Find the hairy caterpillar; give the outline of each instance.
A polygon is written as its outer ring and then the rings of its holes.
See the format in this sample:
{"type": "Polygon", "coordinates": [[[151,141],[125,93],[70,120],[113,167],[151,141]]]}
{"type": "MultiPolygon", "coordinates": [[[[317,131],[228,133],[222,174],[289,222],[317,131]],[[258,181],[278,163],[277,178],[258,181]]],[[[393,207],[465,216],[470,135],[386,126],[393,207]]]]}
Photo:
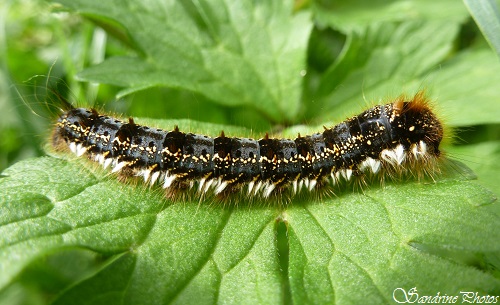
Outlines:
{"type": "Polygon", "coordinates": [[[443,137],[444,130],[441,122],[430,108],[429,102],[422,92],[409,99],[399,98],[388,104],[375,106],[331,128],[325,128],[324,132],[290,139],[276,139],[266,136],[258,140],[247,138],[228,137],[223,132],[216,138],[198,134],[181,132],[177,127],[169,131],[138,125],[130,118],[127,122],[103,115],[92,109],[72,108],[59,116],[52,135],[52,145],[57,150],[68,149],[78,156],[86,155],[106,168],[111,167],[113,172],[127,176],[142,176],[145,182],[152,185],[158,183],[170,192],[195,187],[201,195],[212,191],[215,195],[223,195],[245,189],[249,195],[266,197],[286,191],[293,195],[304,188],[311,190],[365,175],[396,175],[406,173],[419,176],[432,173],[441,154],[439,147],[443,137]]]}

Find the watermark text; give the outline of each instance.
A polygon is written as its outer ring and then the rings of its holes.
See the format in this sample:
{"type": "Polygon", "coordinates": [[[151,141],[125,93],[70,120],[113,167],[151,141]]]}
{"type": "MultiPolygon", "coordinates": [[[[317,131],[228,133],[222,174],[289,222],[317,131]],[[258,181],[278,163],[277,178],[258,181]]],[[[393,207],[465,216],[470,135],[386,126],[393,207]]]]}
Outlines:
{"type": "Polygon", "coordinates": [[[393,300],[398,303],[403,304],[477,304],[495,304],[498,302],[499,296],[483,295],[477,292],[469,291],[462,291],[457,295],[453,295],[443,294],[439,291],[432,295],[427,295],[419,294],[417,288],[413,287],[408,290],[401,288],[394,289],[393,294],[393,300]]]}

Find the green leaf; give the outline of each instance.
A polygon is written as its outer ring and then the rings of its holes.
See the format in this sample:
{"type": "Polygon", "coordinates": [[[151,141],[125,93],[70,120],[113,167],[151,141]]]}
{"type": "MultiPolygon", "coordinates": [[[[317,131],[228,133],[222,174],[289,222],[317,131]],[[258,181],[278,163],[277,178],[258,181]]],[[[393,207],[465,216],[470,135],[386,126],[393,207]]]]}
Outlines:
{"type": "Polygon", "coordinates": [[[102,173],[93,176],[82,164],[48,157],[18,163],[3,173],[8,176],[0,180],[1,188],[6,195],[2,200],[3,225],[0,230],[3,237],[0,250],[1,265],[0,286],[4,287],[35,259],[45,254],[69,247],[82,247],[109,256],[124,255],[96,274],[94,280],[87,280],[75,287],[81,297],[90,284],[94,288],[99,287],[102,292],[94,292],[94,297],[97,301],[117,285],[122,288],[121,294],[132,303],[155,303],[159,300],[194,298],[193,293],[200,293],[197,277],[211,276],[213,281],[204,284],[212,296],[204,295],[209,299],[238,298],[248,302],[259,295],[254,293],[260,290],[265,299],[254,299],[259,303],[263,302],[276,303],[276,299],[268,297],[280,289],[278,260],[274,252],[274,219],[277,213],[274,209],[254,208],[250,214],[246,209],[226,209],[205,204],[189,203],[172,204],[162,199],[159,193],[130,185],[124,185],[102,173]],[[134,269],[115,269],[126,258],[133,261],[134,269]],[[98,279],[102,276],[106,276],[107,285],[102,285],[98,279]],[[150,287],[158,287],[155,293],[145,293],[150,287]],[[125,287],[121,286],[125,278],[129,284],[125,287]],[[115,271],[106,275],[110,267],[115,271]],[[25,212],[20,216],[19,208],[25,212]]]}
{"type": "Polygon", "coordinates": [[[500,82],[500,75],[498,72],[500,68],[500,63],[493,52],[489,49],[485,48],[479,48],[462,52],[451,59],[444,62],[440,69],[429,74],[428,78],[434,81],[430,90],[438,98],[436,103],[439,111],[440,109],[446,121],[450,126],[458,127],[482,124],[500,123],[500,98],[498,94],[497,86],[500,82]]]}
{"type": "Polygon", "coordinates": [[[500,31],[500,13],[497,4],[494,0],[478,0],[474,1],[468,0],[464,0],[464,2],[475,21],[478,25],[486,39],[497,54],[500,58],[500,38],[498,34],[500,31]]]}
{"type": "Polygon", "coordinates": [[[231,105],[251,105],[275,121],[280,122],[293,120],[298,113],[301,90],[302,74],[305,69],[305,58],[308,38],[312,26],[308,13],[292,13],[292,2],[269,1],[249,2],[221,2],[197,1],[190,4],[177,1],[162,2],[154,1],[71,1],[59,0],[65,5],[91,18],[114,20],[123,26],[141,52],[135,57],[113,57],[83,71],[78,76],[84,80],[111,84],[127,87],[122,94],[126,94],[155,86],[177,87],[197,92],[220,104],[231,105]]]}
{"type": "Polygon", "coordinates": [[[379,22],[399,22],[413,20],[418,20],[439,21],[446,20],[451,23],[462,22],[467,15],[466,9],[459,1],[449,0],[439,1],[427,0],[423,0],[416,2],[409,0],[396,1],[370,0],[358,0],[346,2],[336,1],[321,1],[315,1],[314,10],[317,16],[318,21],[331,26],[347,33],[352,32],[362,31],[371,24],[379,22]]]}
{"type": "Polygon", "coordinates": [[[385,97],[392,92],[401,93],[400,86],[406,91],[414,91],[420,89],[422,84],[411,84],[412,80],[419,79],[444,60],[452,49],[453,41],[459,30],[459,24],[440,21],[427,22],[419,21],[410,21],[398,24],[392,23],[377,23],[367,28],[362,35],[356,34],[349,36],[342,54],[329,68],[322,76],[317,94],[325,108],[321,108],[321,112],[313,115],[327,120],[329,115],[334,111],[343,115],[352,112],[352,107],[361,104],[360,95],[366,96],[369,101],[375,98],[385,97]]]}
{"type": "Polygon", "coordinates": [[[486,48],[467,49],[448,59],[459,30],[459,24],[439,21],[426,22],[418,21],[397,24],[389,23],[374,24],[362,35],[355,34],[349,37],[343,53],[321,77],[316,96],[323,107],[309,107],[309,115],[319,122],[331,122],[359,112],[365,107],[360,99],[361,94],[368,103],[386,103],[402,93],[410,96],[427,87],[429,97],[434,100],[438,112],[442,114],[449,126],[456,127],[500,122],[500,99],[496,85],[500,82],[500,63],[491,51],[486,48]]]}
{"type": "Polygon", "coordinates": [[[420,295],[435,295],[437,291],[457,296],[463,287],[486,294],[498,290],[499,281],[473,267],[475,262],[456,261],[451,253],[463,257],[469,253],[490,252],[498,251],[495,240],[498,233],[486,233],[483,229],[483,223],[491,230],[498,230],[498,216],[490,215],[483,219],[475,218],[488,215],[487,207],[477,208],[492,201],[491,194],[473,184],[456,181],[441,185],[400,185],[378,190],[371,190],[364,195],[354,194],[333,200],[327,204],[319,204],[304,208],[293,207],[287,210],[290,232],[290,275],[292,291],[296,292],[294,302],[299,303],[309,302],[320,303],[359,304],[368,299],[375,304],[392,303],[392,294],[395,289],[418,287],[420,295]],[[467,192],[467,196],[463,197],[461,192],[467,192]]]}

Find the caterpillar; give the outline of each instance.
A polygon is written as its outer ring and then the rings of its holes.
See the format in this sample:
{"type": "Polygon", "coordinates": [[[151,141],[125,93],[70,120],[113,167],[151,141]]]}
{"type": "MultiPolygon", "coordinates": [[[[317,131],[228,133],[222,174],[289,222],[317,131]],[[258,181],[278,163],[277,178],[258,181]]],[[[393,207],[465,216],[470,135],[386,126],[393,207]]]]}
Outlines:
{"type": "Polygon", "coordinates": [[[330,128],[324,127],[324,131],[291,139],[272,138],[267,134],[259,140],[226,136],[223,131],[215,138],[199,134],[182,132],[176,127],[169,131],[136,124],[132,118],[126,121],[99,114],[95,109],[71,108],[59,116],[52,133],[52,146],[57,150],[69,150],[79,157],[84,155],[114,172],[126,177],[142,176],[146,184],[159,184],[172,194],[181,190],[196,187],[199,194],[211,193],[222,196],[241,190],[252,196],[268,197],[286,191],[295,196],[302,189],[312,190],[335,184],[341,181],[371,175],[390,176],[408,173],[419,176],[432,173],[441,155],[440,146],[444,131],[442,123],[433,112],[428,99],[420,92],[410,99],[398,98],[391,103],[375,106],[330,128]]]}

